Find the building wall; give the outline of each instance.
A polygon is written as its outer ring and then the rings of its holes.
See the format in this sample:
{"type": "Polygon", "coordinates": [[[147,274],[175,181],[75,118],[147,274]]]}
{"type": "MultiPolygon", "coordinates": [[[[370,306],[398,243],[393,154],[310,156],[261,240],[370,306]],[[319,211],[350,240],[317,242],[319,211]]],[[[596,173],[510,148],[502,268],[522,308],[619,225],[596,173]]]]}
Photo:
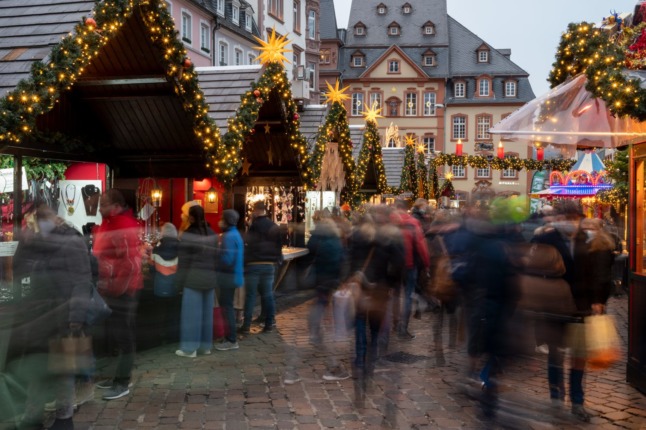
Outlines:
{"type": "Polygon", "coordinates": [[[181,40],[187,51],[187,55],[196,67],[209,66],[213,64],[212,56],[213,50],[211,46],[210,52],[203,51],[200,45],[200,27],[201,21],[209,25],[209,46],[213,41],[213,29],[215,25],[215,20],[210,12],[194,4],[188,0],[166,0],[167,7],[169,7],[172,16],[175,22],[175,26],[178,32],[180,40],[182,39],[182,12],[187,13],[191,18],[192,25],[190,43],[184,40],[181,40]]]}

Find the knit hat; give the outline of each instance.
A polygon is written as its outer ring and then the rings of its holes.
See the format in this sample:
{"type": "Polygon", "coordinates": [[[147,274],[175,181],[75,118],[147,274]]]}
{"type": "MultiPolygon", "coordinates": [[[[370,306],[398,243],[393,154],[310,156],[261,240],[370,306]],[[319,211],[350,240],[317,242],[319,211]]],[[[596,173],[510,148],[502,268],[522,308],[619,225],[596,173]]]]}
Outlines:
{"type": "Polygon", "coordinates": [[[224,211],[223,210],[222,218],[227,225],[232,226],[236,226],[239,220],[239,215],[237,211],[233,209],[228,209],[224,211]]]}
{"type": "Polygon", "coordinates": [[[176,227],[171,223],[167,223],[162,224],[161,231],[161,236],[164,237],[177,238],[178,236],[178,232],[176,227]]]}

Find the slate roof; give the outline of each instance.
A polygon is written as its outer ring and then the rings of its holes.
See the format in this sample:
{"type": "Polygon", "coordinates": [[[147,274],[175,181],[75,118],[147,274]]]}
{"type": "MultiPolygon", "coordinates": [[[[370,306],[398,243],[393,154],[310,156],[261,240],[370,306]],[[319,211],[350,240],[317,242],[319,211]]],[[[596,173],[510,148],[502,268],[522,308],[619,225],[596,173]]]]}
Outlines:
{"type": "Polygon", "coordinates": [[[82,17],[90,14],[94,6],[94,1],[90,0],[1,0],[0,5],[0,98],[16,87],[19,81],[28,77],[31,65],[37,61],[46,59],[55,45],[61,41],[62,37],[73,31],[75,24],[79,23],[82,17]]]}
{"type": "Polygon", "coordinates": [[[335,10],[334,1],[332,0],[320,0],[320,12],[319,24],[320,38],[321,40],[336,39],[338,36],[337,28],[338,29],[335,10]]]}
{"type": "Polygon", "coordinates": [[[387,185],[393,187],[399,187],[401,182],[402,167],[404,163],[405,153],[405,148],[382,148],[382,155],[387,182],[387,185]]]}
{"type": "Polygon", "coordinates": [[[307,105],[302,112],[299,113],[300,117],[300,129],[301,133],[306,139],[310,148],[312,148],[316,140],[319,127],[325,123],[328,112],[328,105],[307,105]]]}
{"type": "MultiPolygon", "coordinates": [[[[229,1],[225,3],[224,20],[223,17],[217,14],[216,4],[214,0],[210,0],[204,4],[217,18],[217,23],[223,28],[225,28],[245,38],[254,43],[257,43],[253,37],[253,36],[260,37],[260,33],[252,14],[247,14],[243,8],[251,7],[251,4],[242,0],[240,2],[240,18],[238,24],[233,23],[232,14],[233,3],[229,1]],[[246,19],[251,19],[252,23],[251,27],[252,29],[251,33],[246,30],[246,19]],[[242,19],[243,11],[244,13],[244,19],[242,19]]],[[[195,0],[191,0],[198,4],[200,3],[195,0]]]]}
{"type": "MultiPolygon", "coordinates": [[[[406,47],[397,45],[411,61],[422,69],[429,78],[447,78],[449,75],[449,48],[445,47],[433,47],[432,49],[436,54],[436,62],[437,66],[429,67],[423,66],[423,53],[430,49],[426,46],[414,47],[406,47]]],[[[365,55],[365,59],[364,64],[373,65],[383,55],[389,50],[391,46],[379,48],[359,47],[350,48],[346,46],[340,53],[340,63],[339,67],[343,70],[343,79],[354,79],[358,78],[366,71],[367,67],[351,67],[351,58],[353,53],[359,50],[365,55]]]]}

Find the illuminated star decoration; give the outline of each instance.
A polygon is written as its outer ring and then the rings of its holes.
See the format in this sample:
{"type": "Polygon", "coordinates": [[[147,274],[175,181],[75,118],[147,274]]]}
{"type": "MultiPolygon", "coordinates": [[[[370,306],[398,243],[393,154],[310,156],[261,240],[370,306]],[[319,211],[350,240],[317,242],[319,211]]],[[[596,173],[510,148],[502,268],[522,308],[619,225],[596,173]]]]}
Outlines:
{"type": "Polygon", "coordinates": [[[331,104],[337,102],[342,103],[350,98],[345,92],[350,86],[343,87],[345,88],[340,88],[339,81],[337,80],[334,87],[328,82],[327,84],[328,90],[326,94],[326,102],[331,104]]]}
{"type": "Polygon", "coordinates": [[[382,109],[381,108],[377,108],[377,104],[376,100],[372,107],[361,113],[364,115],[366,122],[373,122],[377,125],[377,119],[380,118],[384,118],[384,117],[380,115],[380,113],[382,109]]]}
{"type": "Polygon", "coordinates": [[[255,36],[254,37],[261,45],[254,48],[261,51],[257,59],[260,63],[264,65],[271,63],[278,63],[282,65],[286,62],[289,63],[291,62],[285,57],[284,53],[291,52],[293,51],[284,47],[290,43],[286,36],[278,36],[274,27],[267,42],[255,36]]]}
{"type": "Polygon", "coordinates": [[[246,158],[245,158],[242,165],[242,175],[245,175],[249,176],[249,170],[251,166],[251,162],[250,164],[246,158]]]}
{"type": "Polygon", "coordinates": [[[270,123],[265,123],[264,128],[264,130],[265,134],[269,134],[271,130],[271,128],[269,124],[270,123]]]}
{"type": "Polygon", "coordinates": [[[426,151],[426,149],[424,145],[423,144],[419,144],[418,146],[417,144],[417,152],[420,153],[425,153],[426,151]]]}
{"type": "Polygon", "coordinates": [[[411,135],[407,135],[406,138],[406,145],[409,146],[415,146],[416,142],[416,140],[411,135]]]}

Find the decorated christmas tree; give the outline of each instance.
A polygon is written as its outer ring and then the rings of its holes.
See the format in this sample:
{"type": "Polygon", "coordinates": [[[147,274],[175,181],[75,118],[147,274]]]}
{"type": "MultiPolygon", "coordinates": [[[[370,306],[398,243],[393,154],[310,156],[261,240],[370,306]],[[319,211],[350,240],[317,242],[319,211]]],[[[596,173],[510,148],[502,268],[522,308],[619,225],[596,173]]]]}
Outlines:
{"type": "Polygon", "coordinates": [[[412,136],[408,135],[406,137],[406,141],[404,157],[404,162],[402,166],[402,170],[400,186],[400,192],[411,192],[415,198],[417,197],[418,191],[418,179],[415,156],[416,144],[415,140],[412,136]]]}
{"type": "Polygon", "coordinates": [[[417,145],[417,160],[416,171],[418,180],[417,197],[419,198],[430,199],[429,178],[429,172],[426,163],[425,149],[423,145],[417,145]]]}
{"type": "Polygon", "coordinates": [[[373,165],[376,181],[377,194],[381,194],[386,193],[389,189],[387,182],[381,149],[380,138],[377,126],[377,118],[383,118],[380,114],[381,109],[374,106],[363,112],[366,120],[366,125],[363,137],[363,143],[356,163],[352,192],[355,197],[351,204],[355,207],[361,203],[360,198],[357,194],[364,183],[366,178],[369,165],[373,165]]]}
{"type": "Polygon", "coordinates": [[[352,198],[352,188],[351,179],[355,169],[355,164],[352,155],[352,143],[350,137],[349,123],[347,117],[347,111],[342,103],[350,97],[345,92],[348,87],[340,88],[338,80],[333,88],[328,82],[328,90],[326,98],[330,108],[324,124],[319,127],[318,133],[311,161],[311,170],[314,182],[318,190],[344,191],[341,200],[346,201],[352,198]]]}
{"type": "Polygon", "coordinates": [[[429,198],[437,200],[439,197],[439,193],[440,189],[437,168],[435,164],[431,162],[429,169],[429,198]]]}
{"type": "Polygon", "coordinates": [[[440,197],[447,197],[452,200],[455,199],[455,191],[454,187],[452,183],[452,179],[453,175],[450,172],[445,174],[445,180],[440,189],[439,193],[440,197]]]}

